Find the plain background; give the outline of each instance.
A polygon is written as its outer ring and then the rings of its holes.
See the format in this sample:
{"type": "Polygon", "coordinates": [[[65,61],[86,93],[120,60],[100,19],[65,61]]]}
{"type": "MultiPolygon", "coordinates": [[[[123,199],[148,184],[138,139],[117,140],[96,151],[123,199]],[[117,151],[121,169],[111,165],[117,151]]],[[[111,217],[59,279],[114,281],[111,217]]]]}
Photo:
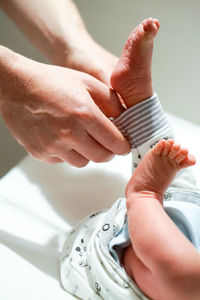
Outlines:
{"type": "MultiPolygon", "coordinates": [[[[75,1],[85,22],[87,28],[90,33],[97,42],[119,57],[125,41],[130,32],[139,22],[148,17],[155,17],[159,19],[161,24],[160,31],[155,43],[155,47],[153,65],[153,76],[154,88],[157,92],[164,108],[169,112],[200,125],[199,111],[200,107],[199,100],[200,74],[200,1],[196,0],[187,1],[185,0],[151,1],[143,0],[138,1],[128,0],[123,1],[119,0],[77,0],[75,1]]],[[[0,43],[26,56],[41,62],[47,62],[47,60],[34,48],[6,15],[0,9],[0,43]]],[[[1,119],[0,120],[0,177],[4,174],[22,158],[26,153],[24,149],[14,140],[1,119]]]]}

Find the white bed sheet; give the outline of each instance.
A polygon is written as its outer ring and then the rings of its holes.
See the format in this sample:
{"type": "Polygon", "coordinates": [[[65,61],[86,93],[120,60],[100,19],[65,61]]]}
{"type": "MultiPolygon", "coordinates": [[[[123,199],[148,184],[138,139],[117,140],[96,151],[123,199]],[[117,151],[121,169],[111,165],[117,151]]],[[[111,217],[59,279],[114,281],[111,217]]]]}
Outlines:
{"type": "MultiPolygon", "coordinates": [[[[50,300],[75,299],[64,291],[59,283],[59,256],[65,239],[71,227],[76,224],[79,220],[94,211],[110,206],[114,200],[120,196],[124,196],[125,185],[131,174],[131,155],[121,157],[115,157],[110,163],[98,164],[91,163],[83,169],[77,169],[65,164],[52,166],[41,163],[28,156],[8,173],[0,181],[0,300],[22,300],[26,299],[33,300],[46,299],[50,300]]],[[[190,149],[191,153],[195,154],[197,159],[197,165],[193,168],[198,185],[200,186],[200,148],[199,143],[200,127],[176,117],[170,116],[175,128],[177,140],[190,149]]]]}

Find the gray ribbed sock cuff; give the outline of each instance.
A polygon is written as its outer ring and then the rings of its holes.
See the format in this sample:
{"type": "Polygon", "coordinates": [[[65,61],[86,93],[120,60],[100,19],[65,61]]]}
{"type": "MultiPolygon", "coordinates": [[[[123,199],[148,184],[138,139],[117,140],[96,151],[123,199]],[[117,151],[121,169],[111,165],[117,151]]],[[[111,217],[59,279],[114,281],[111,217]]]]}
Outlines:
{"type": "Polygon", "coordinates": [[[157,94],[155,94],[151,97],[135,105],[127,110],[114,120],[114,123],[122,133],[129,141],[132,147],[135,148],[143,144],[147,141],[153,138],[158,132],[163,131],[168,128],[168,129],[172,127],[162,108],[158,99],[157,94]]]}
{"type": "Polygon", "coordinates": [[[132,149],[133,157],[133,169],[136,168],[139,162],[142,158],[159,140],[164,139],[174,138],[173,128],[172,128],[171,124],[162,108],[156,93],[153,96],[135,105],[124,112],[117,118],[113,122],[122,133],[129,141],[131,145],[132,149]]]}

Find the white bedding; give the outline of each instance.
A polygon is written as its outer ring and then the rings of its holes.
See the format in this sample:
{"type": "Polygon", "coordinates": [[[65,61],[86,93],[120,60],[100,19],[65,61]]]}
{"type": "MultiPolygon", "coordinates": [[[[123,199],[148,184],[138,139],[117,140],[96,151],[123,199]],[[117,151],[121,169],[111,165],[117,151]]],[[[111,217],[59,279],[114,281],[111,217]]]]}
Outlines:
{"type": "MultiPolygon", "coordinates": [[[[131,155],[121,157],[117,157],[108,163],[100,164],[91,163],[83,169],[77,169],[65,164],[53,166],[41,163],[28,156],[5,176],[0,181],[0,283],[0,300],[18,300],[65,299],[70,300],[74,298],[66,293],[59,284],[59,255],[64,241],[71,227],[77,223],[80,219],[92,212],[110,206],[115,199],[124,195],[125,185],[131,174],[131,155]]],[[[184,145],[189,147],[191,153],[195,154],[197,159],[197,165],[193,167],[198,184],[200,187],[200,148],[199,143],[200,127],[181,119],[170,116],[175,128],[178,140],[184,145]]]]}

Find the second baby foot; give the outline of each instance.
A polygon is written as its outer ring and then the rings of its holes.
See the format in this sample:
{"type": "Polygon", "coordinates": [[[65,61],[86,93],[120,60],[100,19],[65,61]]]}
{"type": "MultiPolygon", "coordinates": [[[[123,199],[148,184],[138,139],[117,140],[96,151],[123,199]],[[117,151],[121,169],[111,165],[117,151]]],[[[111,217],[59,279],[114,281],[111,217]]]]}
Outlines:
{"type": "Polygon", "coordinates": [[[145,20],[131,33],[126,42],[118,63],[113,72],[110,80],[112,88],[119,93],[127,107],[128,108],[139,102],[148,98],[152,96],[153,94],[151,71],[152,57],[153,49],[153,45],[154,39],[157,34],[160,25],[158,20],[149,18],[145,20]]]}
{"type": "Polygon", "coordinates": [[[160,201],[162,202],[163,195],[166,190],[171,183],[178,171],[184,168],[194,165],[196,162],[194,156],[188,154],[188,150],[173,142],[173,140],[162,140],[157,143],[155,147],[148,152],[141,161],[134,173],[127,186],[126,195],[130,198],[131,194],[147,192],[154,193],[158,196],[160,201]]]}

